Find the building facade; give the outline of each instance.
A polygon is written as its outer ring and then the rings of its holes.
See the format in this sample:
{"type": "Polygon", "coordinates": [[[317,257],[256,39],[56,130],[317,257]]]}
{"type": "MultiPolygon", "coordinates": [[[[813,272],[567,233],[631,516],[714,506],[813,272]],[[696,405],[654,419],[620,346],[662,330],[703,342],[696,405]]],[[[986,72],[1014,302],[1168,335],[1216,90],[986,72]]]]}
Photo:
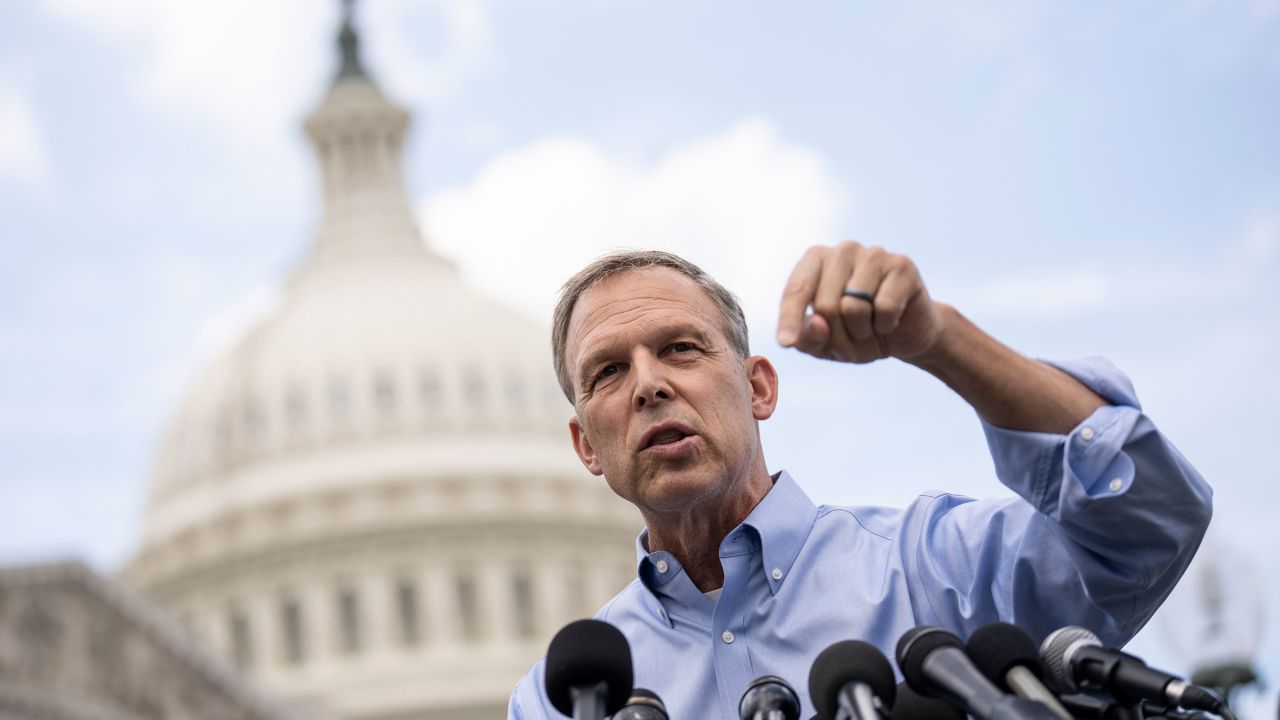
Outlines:
{"type": "Polygon", "coordinates": [[[164,718],[191,720],[301,720],[306,716],[254,689],[230,664],[207,651],[164,612],[115,583],[99,577],[79,563],[0,568],[0,720],[146,720],[164,718]]]}

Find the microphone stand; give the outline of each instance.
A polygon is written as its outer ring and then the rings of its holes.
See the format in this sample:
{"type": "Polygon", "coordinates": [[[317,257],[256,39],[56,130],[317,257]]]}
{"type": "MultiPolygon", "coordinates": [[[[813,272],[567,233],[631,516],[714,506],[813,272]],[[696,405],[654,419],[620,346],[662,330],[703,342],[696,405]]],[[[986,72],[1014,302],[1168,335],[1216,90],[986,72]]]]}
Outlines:
{"type": "Polygon", "coordinates": [[[878,709],[874,694],[869,686],[863,683],[857,683],[851,693],[842,692],[838,700],[840,708],[836,720],[854,720],[854,718],[880,718],[881,714],[878,709]]]}
{"type": "Polygon", "coordinates": [[[1078,693],[1061,697],[1061,703],[1065,706],[1072,717],[1090,720],[1145,720],[1159,716],[1149,716],[1142,701],[1132,705],[1124,705],[1114,702],[1110,702],[1102,697],[1088,693],[1078,693]]]}
{"type": "Polygon", "coordinates": [[[570,693],[573,704],[573,720],[603,720],[605,716],[605,696],[608,691],[606,683],[602,681],[591,686],[577,686],[570,688],[570,693]]]}

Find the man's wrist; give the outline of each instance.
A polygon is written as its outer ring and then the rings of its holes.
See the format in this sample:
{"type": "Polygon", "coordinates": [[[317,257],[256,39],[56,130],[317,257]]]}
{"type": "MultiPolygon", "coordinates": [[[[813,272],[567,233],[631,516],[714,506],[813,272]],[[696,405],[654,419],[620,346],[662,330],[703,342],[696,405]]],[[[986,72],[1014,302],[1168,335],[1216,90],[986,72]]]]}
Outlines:
{"type": "Polygon", "coordinates": [[[956,392],[990,424],[1007,429],[1065,434],[1107,402],[1073,377],[1049,365],[1022,356],[983,331],[953,307],[939,303],[937,308],[941,325],[938,337],[928,350],[908,362],[930,373],[956,392]]]}
{"type": "Polygon", "coordinates": [[[954,306],[945,303],[934,302],[939,324],[939,329],[931,345],[925,350],[911,358],[903,358],[904,362],[917,367],[945,381],[948,368],[953,366],[963,340],[963,326],[968,323],[954,306]]]}

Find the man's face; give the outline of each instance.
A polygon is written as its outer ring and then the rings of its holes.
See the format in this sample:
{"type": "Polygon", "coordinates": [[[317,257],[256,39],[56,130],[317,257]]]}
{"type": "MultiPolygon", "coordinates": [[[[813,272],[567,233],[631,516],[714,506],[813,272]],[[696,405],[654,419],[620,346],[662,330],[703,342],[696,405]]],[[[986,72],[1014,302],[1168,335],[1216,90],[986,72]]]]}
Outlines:
{"type": "Polygon", "coordinates": [[[565,357],[574,384],[576,415],[569,423],[576,451],[589,471],[603,475],[615,492],[643,510],[669,512],[688,508],[727,491],[740,482],[760,454],[756,421],[769,417],[776,401],[776,375],[766,359],[759,357],[741,358],[733,351],[722,328],[722,316],[706,292],[686,276],[668,268],[644,268],[612,276],[583,294],[576,304],[568,328],[565,357]]]}

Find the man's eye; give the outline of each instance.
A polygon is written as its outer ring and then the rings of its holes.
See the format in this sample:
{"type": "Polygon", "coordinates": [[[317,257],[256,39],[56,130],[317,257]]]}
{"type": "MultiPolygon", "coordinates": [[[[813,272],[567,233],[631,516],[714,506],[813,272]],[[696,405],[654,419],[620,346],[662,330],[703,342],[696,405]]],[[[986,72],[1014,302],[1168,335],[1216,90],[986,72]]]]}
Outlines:
{"type": "Polygon", "coordinates": [[[599,371],[596,376],[596,381],[602,380],[616,374],[619,370],[617,364],[612,364],[606,366],[599,371]]]}
{"type": "Polygon", "coordinates": [[[689,342],[678,342],[672,344],[669,349],[672,352],[680,353],[694,350],[695,346],[689,342]]]}

